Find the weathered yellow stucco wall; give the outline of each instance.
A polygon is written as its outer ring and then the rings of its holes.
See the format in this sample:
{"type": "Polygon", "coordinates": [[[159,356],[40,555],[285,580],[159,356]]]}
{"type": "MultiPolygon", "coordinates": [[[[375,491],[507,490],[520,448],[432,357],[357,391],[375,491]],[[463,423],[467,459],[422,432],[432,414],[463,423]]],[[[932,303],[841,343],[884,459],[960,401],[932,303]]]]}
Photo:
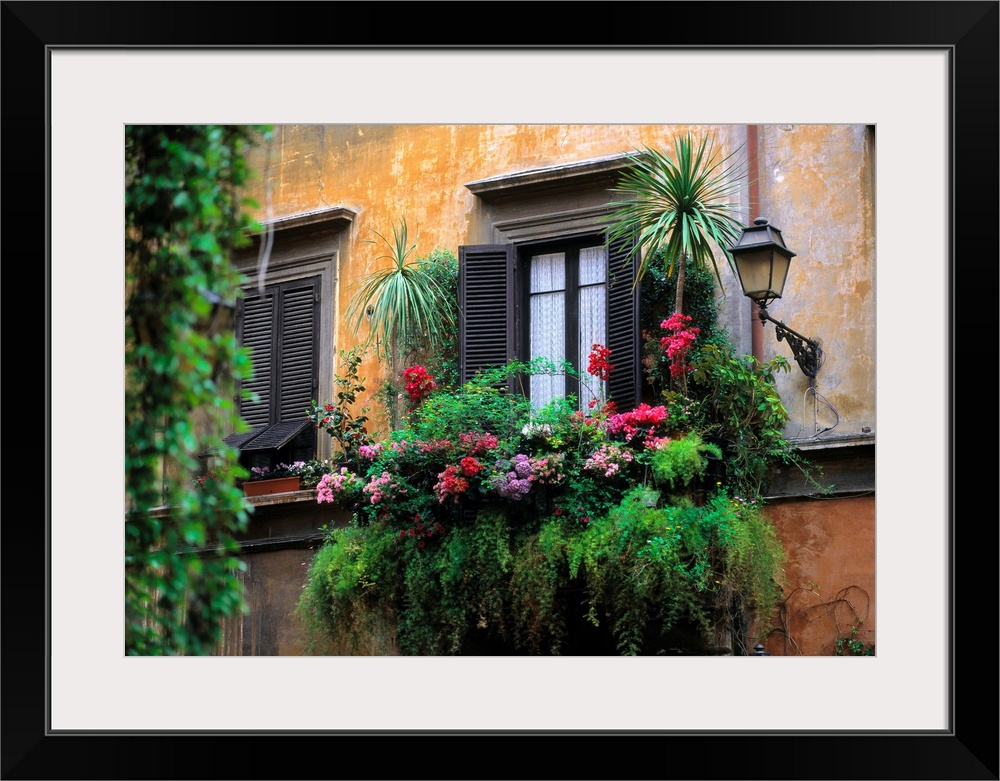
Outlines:
{"type": "MultiPolygon", "coordinates": [[[[839,436],[875,432],[875,187],[874,129],[863,125],[773,125],[760,128],[760,169],[761,206],[771,223],[782,229],[788,247],[798,254],[793,260],[783,298],[768,307],[771,315],[805,336],[820,341],[826,360],[816,378],[819,403],[808,393],[808,378],[797,369],[779,379],[778,389],[793,418],[786,432],[791,438],[810,437],[831,425],[839,436]],[[836,412],[822,405],[825,398],[836,412]]],[[[768,324],[763,342],[765,358],[776,353],[791,357],[789,346],[775,340],[773,326],[768,324]]]]}
{"type": "MultiPolygon", "coordinates": [[[[252,164],[266,173],[251,193],[260,202],[260,219],[285,218],[338,206],[357,212],[338,267],[335,346],[338,350],[352,347],[358,339],[342,318],[361,279],[378,265],[386,247],[370,243],[375,231],[391,237],[393,224],[405,216],[418,257],[442,247],[457,253],[458,245],[489,242],[493,239],[479,199],[464,185],[479,179],[625,153],[644,145],[672,149],[673,138],[690,131],[711,136],[725,153],[745,154],[746,126],[578,125],[294,125],[276,127],[271,144],[256,151],[252,164]]],[[[792,437],[809,437],[830,426],[839,434],[875,431],[874,366],[874,131],[862,125],[770,125],[757,127],[761,162],[753,178],[759,188],[759,203],[750,204],[749,187],[740,204],[746,223],[762,215],[782,230],[789,246],[795,253],[784,298],[771,304],[771,314],[799,332],[822,341],[826,361],[815,383],[818,396],[807,393],[808,379],[796,368],[781,377],[779,388],[792,417],[786,433],[792,437]]],[[[724,272],[723,310],[738,348],[749,354],[753,314],[734,275],[724,272]]],[[[792,358],[788,345],[775,340],[772,326],[767,325],[762,339],[765,359],[776,353],[792,358]]],[[[385,368],[369,358],[361,372],[373,381],[385,368]]]]}
{"type": "MultiPolygon", "coordinates": [[[[644,144],[672,148],[673,138],[688,131],[709,134],[728,153],[744,143],[745,129],[739,126],[714,127],[643,125],[305,125],[276,127],[271,144],[257,151],[251,163],[266,174],[250,193],[262,205],[257,216],[268,221],[329,208],[344,207],[358,213],[339,265],[336,349],[350,349],[358,340],[342,317],[361,279],[379,265],[385,246],[369,243],[376,231],[391,238],[393,225],[404,216],[418,257],[441,247],[456,253],[461,244],[488,243],[494,239],[478,198],[464,185],[489,177],[630,152],[644,144]]],[[[360,369],[369,380],[382,376],[385,367],[369,358],[360,369]]]]}

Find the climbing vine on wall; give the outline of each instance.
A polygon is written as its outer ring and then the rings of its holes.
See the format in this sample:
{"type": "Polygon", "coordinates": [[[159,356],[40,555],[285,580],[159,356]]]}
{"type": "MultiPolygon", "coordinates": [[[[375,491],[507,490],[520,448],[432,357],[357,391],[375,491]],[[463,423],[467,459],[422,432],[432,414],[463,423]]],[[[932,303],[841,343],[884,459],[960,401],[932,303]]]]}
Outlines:
{"type": "Polygon", "coordinates": [[[243,154],[269,130],[265,127],[203,125],[127,126],[125,137],[126,188],[125,197],[126,284],[125,293],[125,650],[129,655],[210,654],[219,640],[221,618],[238,612],[243,605],[237,573],[242,567],[232,535],[248,521],[240,490],[233,485],[240,473],[231,450],[218,452],[214,478],[193,489],[192,477],[200,471],[199,454],[217,443],[224,418],[234,416],[233,383],[248,372],[248,358],[237,346],[230,313],[241,281],[231,261],[231,251],[245,242],[253,224],[247,210],[254,205],[239,194],[251,175],[243,154]],[[200,421],[191,410],[202,410],[200,421]]]}

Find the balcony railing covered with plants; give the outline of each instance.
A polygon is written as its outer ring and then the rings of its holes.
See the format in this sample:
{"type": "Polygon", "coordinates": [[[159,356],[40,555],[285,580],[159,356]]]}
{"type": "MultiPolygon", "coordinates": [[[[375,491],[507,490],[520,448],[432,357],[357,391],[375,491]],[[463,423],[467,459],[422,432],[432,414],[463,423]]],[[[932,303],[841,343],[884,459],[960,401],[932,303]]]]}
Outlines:
{"type": "MultiPolygon", "coordinates": [[[[647,370],[660,360],[664,376],[691,377],[691,385],[711,391],[726,377],[764,395],[753,399],[754,419],[741,422],[754,449],[732,439],[719,413],[746,401],[715,392],[688,396],[665,388],[662,403],[621,411],[599,391],[613,368],[614,355],[595,344],[581,382],[591,386],[594,399],[586,410],[577,409],[575,398],[558,399],[537,410],[526,396],[509,390],[511,375],[524,384],[531,374],[574,371],[542,360],[509,364],[458,387],[441,387],[423,365],[403,372],[407,403],[402,425],[381,442],[370,439],[362,415],[343,402],[316,405],[310,416],[338,442],[340,455],[317,483],[317,502],[351,510],[351,524],[331,530],[312,562],[298,612],[309,631],[313,652],[437,654],[462,653],[747,653],[758,640],[746,631],[781,600],[782,549],[754,488],[753,470],[740,471],[739,447],[760,460],[795,457],[774,428],[786,415],[771,385],[775,368],[756,366],[715,344],[695,350],[699,330],[684,316],[662,320],[662,338],[652,340],[647,370]]],[[[357,400],[359,351],[342,354],[341,402],[357,400]]]]}

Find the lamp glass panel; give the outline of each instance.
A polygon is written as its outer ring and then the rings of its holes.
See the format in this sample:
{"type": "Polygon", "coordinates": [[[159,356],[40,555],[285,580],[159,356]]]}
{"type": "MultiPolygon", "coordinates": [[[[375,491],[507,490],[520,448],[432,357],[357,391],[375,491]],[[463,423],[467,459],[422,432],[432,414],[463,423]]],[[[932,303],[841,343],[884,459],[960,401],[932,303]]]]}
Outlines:
{"type": "Polygon", "coordinates": [[[770,237],[767,230],[745,230],[739,241],[738,246],[749,246],[761,244],[770,241],[770,237]]]}
{"type": "MultiPolygon", "coordinates": [[[[771,250],[768,248],[763,250],[734,254],[744,294],[752,298],[760,298],[771,289],[771,250]]],[[[784,271],[787,273],[787,263],[784,271]]]]}
{"type": "Polygon", "coordinates": [[[780,298],[783,292],[790,264],[790,258],[776,252],[773,255],[773,267],[772,288],[775,294],[780,298]]]}

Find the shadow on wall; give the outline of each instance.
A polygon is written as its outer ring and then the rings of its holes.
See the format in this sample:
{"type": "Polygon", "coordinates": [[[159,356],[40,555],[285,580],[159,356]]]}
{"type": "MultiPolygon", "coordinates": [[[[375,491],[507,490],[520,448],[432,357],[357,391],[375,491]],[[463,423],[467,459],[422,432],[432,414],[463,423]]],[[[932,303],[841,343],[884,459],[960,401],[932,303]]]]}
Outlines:
{"type": "Polygon", "coordinates": [[[226,656],[294,656],[303,654],[304,637],[301,629],[292,614],[296,606],[301,589],[302,579],[288,578],[288,571],[301,572],[303,577],[313,551],[300,549],[288,549],[264,554],[242,554],[241,559],[247,563],[247,570],[239,575],[249,611],[225,619],[222,642],[217,655],[226,656]]]}

